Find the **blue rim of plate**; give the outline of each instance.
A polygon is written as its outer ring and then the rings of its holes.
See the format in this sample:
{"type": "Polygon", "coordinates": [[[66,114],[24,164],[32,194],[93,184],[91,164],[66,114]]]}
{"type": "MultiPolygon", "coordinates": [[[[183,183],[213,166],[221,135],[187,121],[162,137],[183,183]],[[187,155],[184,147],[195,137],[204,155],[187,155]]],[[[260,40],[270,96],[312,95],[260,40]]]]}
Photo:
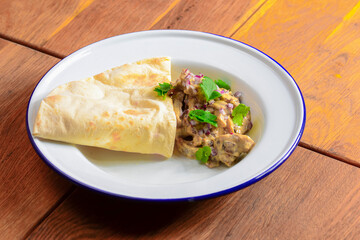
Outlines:
{"type": "Polygon", "coordinates": [[[47,71],[36,85],[29,99],[26,114],[26,127],[28,136],[31,143],[36,152],[49,167],[64,177],[77,185],[93,191],[115,197],[126,198],[126,199],[143,201],[164,202],[193,201],[208,199],[225,195],[247,187],[266,177],[286,161],[296,148],[303,134],[306,120],[306,107],[302,92],[295,80],[287,70],[279,63],[274,59],[265,53],[252,46],[237,40],[217,34],[206,32],[172,29],[174,30],[151,30],[141,31],[123,34],[100,40],[81,48],[62,59],[47,71]],[[292,80],[297,88],[297,89],[302,101],[303,113],[303,117],[301,127],[298,135],[293,143],[285,154],[274,164],[269,168],[257,176],[245,182],[234,187],[213,193],[193,197],[177,198],[164,199],[152,198],[142,198],[129,196],[115,193],[91,186],[76,179],[63,172],[52,164],[39,149],[32,137],[29,126],[29,108],[32,97],[39,84],[47,74],[49,72],[63,60],[69,57],[78,51],[89,46],[108,39],[126,35],[148,32],[160,32],[166,31],[170,32],[175,31],[180,32],[199,33],[212,35],[218,37],[227,39],[251,48],[262,54],[282,68],[292,80]]]}

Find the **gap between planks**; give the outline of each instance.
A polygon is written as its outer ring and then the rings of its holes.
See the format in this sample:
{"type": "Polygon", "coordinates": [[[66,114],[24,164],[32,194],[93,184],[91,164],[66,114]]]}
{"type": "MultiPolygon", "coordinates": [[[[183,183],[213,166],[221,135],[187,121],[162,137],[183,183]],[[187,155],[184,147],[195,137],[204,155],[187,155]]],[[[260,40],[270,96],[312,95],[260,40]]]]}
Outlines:
{"type": "MultiPolygon", "coordinates": [[[[51,50],[43,48],[34,44],[25,41],[20,39],[5,35],[5,34],[0,33],[0,38],[26,47],[31,49],[51,56],[57,58],[62,59],[66,57],[66,55],[61,54],[51,50]]],[[[235,29],[233,29],[233,31],[229,33],[229,37],[231,38],[237,31],[249,21],[253,16],[268,0],[266,0],[259,5],[250,15],[247,19],[245,19],[243,23],[239,24],[241,25],[235,29]]],[[[179,2],[179,0],[175,0],[167,10],[159,16],[155,23],[152,24],[149,29],[155,24],[167,15],[169,11],[171,11],[174,6],[179,2]]]]}
{"type": "MultiPolygon", "coordinates": [[[[8,36],[5,34],[0,33],[0,38],[4,39],[9,41],[26,47],[31,49],[51,56],[57,58],[62,59],[66,57],[66,55],[61,54],[51,50],[43,48],[42,47],[25,41],[14,37],[8,36]]],[[[244,22],[239,25],[239,27],[231,30],[233,31],[226,35],[231,38],[237,31],[249,21],[260,8],[266,4],[268,0],[266,0],[260,4],[244,21],[244,22]]],[[[149,29],[159,21],[165,17],[178,3],[181,0],[175,0],[166,11],[158,16],[154,23],[153,22],[149,28],[149,29]]]]}
{"type": "Polygon", "coordinates": [[[233,29],[233,32],[231,32],[230,31],[229,36],[231,39],[233,35],[248,22],[259,10],[261,8],[265,5],[268,0],[266,0],[260,4],[260,6],[255,9],[254,12],[252,12],[248,18],[242,23],[235,29],[233,29]]]}
{"type": "Polygon", "coordinates": [[[317,153],[331,158],[356,167],[360,168],[360,163],[357,162],[351,159],[344,156],[341,156],[337,154],[331,152],[327,150],[322,149],[315,146],[313,146],[304,142],[300,141],[298,145],[299,146],[317,153]]]}
{"type": "Polygon", "coordinates": [[[50,50],[45,49],[34,44],[29,43],[25,41],[8,36],[1,33],[0,34],[0,38],[11,42],[31,49],[51,56],[57,58],[62,59],[66,57],[66,56],[52,51],[50,50]]]}

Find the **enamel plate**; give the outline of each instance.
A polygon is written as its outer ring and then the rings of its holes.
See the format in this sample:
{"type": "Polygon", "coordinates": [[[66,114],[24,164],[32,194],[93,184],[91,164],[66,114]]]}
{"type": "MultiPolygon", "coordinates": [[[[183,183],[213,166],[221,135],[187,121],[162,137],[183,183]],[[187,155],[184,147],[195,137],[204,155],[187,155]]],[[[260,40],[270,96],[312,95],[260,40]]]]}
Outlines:
{"type": "Polygon", "coordinates": [[[286,160],[298,144],[305,126],[305,107],[303,97],[295,81],[285,69],[270,57],[256,49],[243,43],[220,36],[199,32],[176,30],[157,30],[125,34],[100,41],[85,47],[68,56],[53,67],[40,81],[33,92],[28,105],[27,116],[27,127],[30,140],[40,157],[51,167],[63,176],[80,185],[103,193],[122,197],[147,200],[190,200],[207,198],[221,195],[241,189],[261,179],[273,171],[286,160]],[[167,56],[172,58],[172,79],[177,78],[182,68],[188,68],[194,73],[202,73],[214,79],[230,80],[233,91],[242,91],[242,101],[251,108],[253,127],[248,134],[257,144],[245,158],[231,168],[222,167],[210,169],[195,160],[176,155],[169,159],[158,156],[119,152],[96,148],[80,146],[51,141],[40,140],[32,136],[32,129],[41,100],[47,96],[51,90],[62,84],[88,77],[114,67],[142,59],[162,56],[167,56]]]}

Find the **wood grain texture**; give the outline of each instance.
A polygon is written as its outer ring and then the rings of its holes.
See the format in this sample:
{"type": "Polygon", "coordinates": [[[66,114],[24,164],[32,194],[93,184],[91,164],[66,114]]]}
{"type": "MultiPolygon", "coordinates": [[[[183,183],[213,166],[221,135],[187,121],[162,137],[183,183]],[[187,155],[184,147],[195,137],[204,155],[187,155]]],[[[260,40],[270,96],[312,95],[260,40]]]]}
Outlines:
{"type": "Polygon", "coordinates": [[[66,27],[65,27],[57,34],[49,39],[42,47],[48,51],[55,52],[59,54],[66,55],[80,48],[93,42],[107,37],[140,30],[159,29],[180,29],[204,31],[219,34],[230,35],[239,27],[262,5],[265,0],[246,0],[242,1],[230,0],[209,0],[205,1],[197,0],[174,0],[165,2],[172,4],[165,4],[164,1],[158,1],[158,5],[151,1],[133,1],[132,5],[126,6],[125,16],[123,12],[114,12],[113,9],[121,8],[121,2],[113,2],[107,6],[103,7],[99,14],[104,17],[98,18],[92,8],[101,9],[97,5],[99,1],[94,2],[87,11],[83,12],[66,27]],[[94,17],[98,20],[94,23],[94,17]],[[115,20],[118,24],[112,24],[115,20]]]}
{"type": "Polygon", "coordinates": [[[31,2],[19,0],[10,1],[0,0],[0,5],[5,7],[0,9],[0,32],[3,36],[32,46],[43,51],[50,52],[63,57],[84,46],[99,40],[116,35],[131,32],[152,29],[185,29],[205,31],[228,36],[239,28],[266,0],[250,0],[238,1],[212,0],[206,1],[174,0],[170,1],[160,0],[145,1],[141,0],[127,1],[129,0],[113,1],[92,0],[60,1],[52,0],[31,2]]]}
{"type": "Polygon", "coordinates": [[[352,163],[356,162],[360,166],[360,47],[360,2],[356,0],[348,0],[345,4],[336,0],[326,1],[308,1],[310,2],[283,0],[272,1],[268,0],[253,17],[232,36],[234,38],[252,45],[265,52],[280,62],[292,75],[299,85],[304,95],[307,109],[307,122],[302,141],[304,145],[316,149],[326,150],[328,155],[336,157],[352,163]]]}
{"type": "Polygon", "coordinates": [[[71,16],[75,16],[87,1],[80,0],[76,1],[47,1],[45,0],[33,1],[13,0],[15,1],[0,0],[0,33],[16,39],[20,39],[26,42],[29,42],[39,46],[45,43],[46,41],[57,28],[71,16]]]}
{"type": "Polygon", "coordinates": [[[89,44],[102,39],[121,34],[138,31],[147,30],[156,19],[172,5],[172,2],[177,0],[168,1],[164,0],[152,0],[148,1],[138,0],[105,1],[101,0],[95,0],[90,6],[75,18],[67,25],[62,28],[58,33],[50,37],[47,42],[43,45],[44,49],[56,52],[65,56],[78,49],[89,44]]]}
{"type": "Polygon", "coordinates": [[[152,22],[171,5],[171,1],[161,0],[151,0],[147,1],[137,0],[121,0],[117,1],[105,0],[84,0],[68,1],[48,0],[30,1],[16,0],[10,1],[4,0],[0,0],[0,34],[16,41],[31,45],[39,49],[46,48],[54,49],[55,52],[65,56],[83,46],[94,42],[104,38],[128,32],[144,30],[148,29],[152,22]],[[52,41],[48,42],[51,37],[52,41]]]}
{"type": "Polygon", "coordinates": [[[0,239],[15,239],[22,238],[38,222],[69,189],[71,185],[45,165],[35,152],[28,138],[25,123],[25,118],[28,100],[36,84],[49,68],[59,60],[18,45],[0,39],[0,89],[0,90],[0,143],[1,147],[0,156],[0,239]]]}
{"type": "Polygon", "coordinates": [[[54,211],[31,235],[30,239],[53,238],[58,239],[190,239],[353,239],[360,234],[360,229],[356,227],[360,225],[360,185],[358,180],[360,176],[360,169],[329,158],[302,148],[298,147],[290,158],[277,170],[261,181],[243,190],[218,198],[196,202],[164,203],[158,203],[138,202],[112,198],[79,189],[75,192],[54,211]]]}
{"type": "MultiPolygon", "coordinates": [[[[36,154],[26,136],[25,115],[27,102],[34,87],[42,75],[59,60],[0,39],[0,127],[1,141],[0,164],[0,239],[22,238],[30,234],[29,239],[135,239],[352,239],[357,239],[360,234],[360,188],[360,169],[299,147],[290,158],[280,168],[263,180],[243,190],[218,198],[196,202],[168,203],[147,203],[107,197],[79,188],[62,203],[62,197],[72,186],[46,166],[36,154]],[[45,221],[37,225],[45,217],[45,221]],[[60,206],[52,211],[61,202],[60,206]]],[[[107,37],[128,32],[151,29],[185,29],[205,31],[229,36],[257,47],[276,59],[289,70],[299,84],[305,96],[308,117],[302,144],[313,149],[319,149],[344,160],[360,164],[360,118],[360,73],[359,69],[360,51],[360,2],[353,0],[344,2],[336,1],[264,0],[226,1],[152,0],[148,1],[134,0],[106,1],[94,0],[60,1],[51,0],[47,1],[0,0],[0,36],[4,36],[34,47],[64,56],[85,45],[107,37]]]]}
{"type": "Polygon", "coordinates": [[[229,36],[235,32],[240,26],[246,22],[246,20],[264,4],[265,0],[247,0],[243,1],[229,0],[226,1],[212,0],[203,1],[199,0],[182,0],[165,16],[150,27],[153,29],[180,29],[200,31],[204,31],[222,35],[229,36]]]}

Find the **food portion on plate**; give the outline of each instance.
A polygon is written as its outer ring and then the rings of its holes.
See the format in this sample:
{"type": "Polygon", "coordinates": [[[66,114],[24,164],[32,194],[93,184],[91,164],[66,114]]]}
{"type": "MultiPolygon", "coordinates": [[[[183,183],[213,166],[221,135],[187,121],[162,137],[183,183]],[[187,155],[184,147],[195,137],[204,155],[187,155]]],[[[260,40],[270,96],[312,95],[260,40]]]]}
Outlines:
{"type": "Polygon", "coordinates": [[[70,143],[104,148],[112,150],[150,154],[159,154],[170,158],[173,152],[176,130],[176,118],[173,108],[172,100],[159,98],[154,92],[154,87],[160,83],[169,83],[171,79],[171,65],[170,58],[161,57],[143,60],[111,69],[91,77],[77,81],[73,81],[57,87],[42,101],[34,124],[33,135],[42,138],[70,143]]]}
{"type": "Polygon", "coordinates": [[[172,82],[172,89],[168,91],[168,95],[173,99],[177,123],[176,138],[176,147],[182,154],[189,158],[195,158],[206,164],[209,167],[217,167],[222,163],[230,167],[243,158],[251,149],[255,143],[249,136],[244,134],[252,128],[250,111],[249,107],[241,103],[240,98],[242,94],[238,91],[233,94],[229,84],[221,80],[214,81],[208,77],[191,73],[188,69],[184,69],[177,80],[172,82]]]}
{"type": "Polygon", "coordinates": [[[191,73],[188,69],[184,69],[178,79],[171,81],[171,63],[168,57],[146,59],[133,63],[123,65],[82,80],[69,82],[56,88],[42,101],[34,124],[33,135],[40,138],[119,151],[149,154],[159,154],[169,158],[173,155],[174,146],[185,156],[189,158],[196,158],[209,167],[217,167],[222,163],[229,167],[233,165],[245,156],[256,143],[245,133],[252,128],[250,108],[240,102],[241,92],[232,93],[229,84],[221,80],[214,81],[208,77],[191,73]]]}

